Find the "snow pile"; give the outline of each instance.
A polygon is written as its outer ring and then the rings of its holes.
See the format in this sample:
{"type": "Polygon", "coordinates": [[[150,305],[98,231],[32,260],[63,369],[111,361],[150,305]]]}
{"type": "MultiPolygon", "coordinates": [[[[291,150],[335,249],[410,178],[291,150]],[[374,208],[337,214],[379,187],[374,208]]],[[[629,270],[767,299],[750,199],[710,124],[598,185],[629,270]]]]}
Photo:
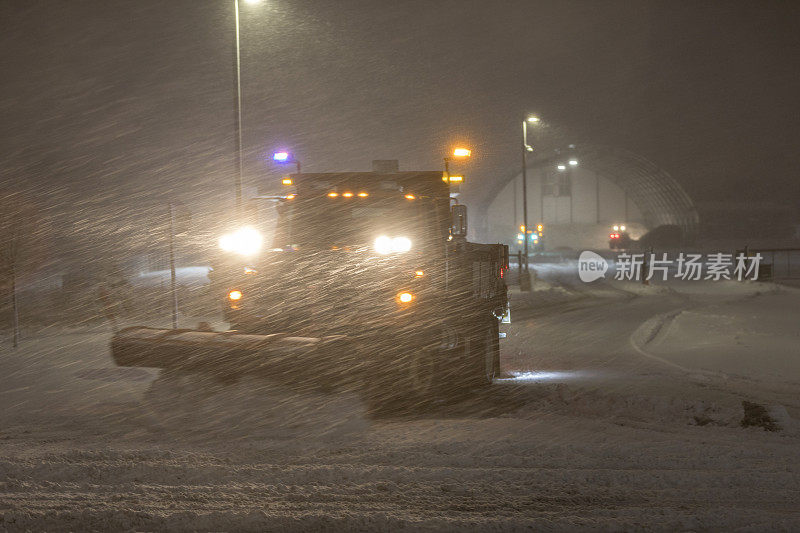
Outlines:
{"type": "Polygon", "coordinates": [[[505,385],[512,386],[535,380],[540,383],[539,395],[536,401],[528,403],[514,415],[532,419],[541,416],[550,416],[555,413],[577,417],[583,417],[623,424],[642,424],[661,427],[672,426],[704,425],[739,427],[745,412],[740,404],[720,403],[711,400],[645,392],[636,390],[626,391],[615,388],[603,389],[592,388],[584,382],[589,376],[573,376],[572,384],[558,383],[548,383],[548,379],[557,379],[561,373],[533,373],[520,373],[512,379],[501,380],[505,385]]]}
{"type": "MultiPolygon", "coordinates": [[[[210,283],[208,276],[211,269],[207,266],[192,266],[190,267],[179,267],[175,269],[176,279],[176,283],[180,285],[206,285],[210,283]]],[[[131,285],[136,288],[143,287],[161,287],[169,285],[171,278],[171,274],[169,270],[160,270],[158,271],[142,272],[130,279],[131,285]]]]}
{"type": "Polygon", "coordinates": [[[787,289],[753,293],[747,297],[698,306],[659,316],[644,323],[634,335],[633,340],[648,352],[681,368],[800,384],[800,308],[798,304],[800,292],[787,289]]]}

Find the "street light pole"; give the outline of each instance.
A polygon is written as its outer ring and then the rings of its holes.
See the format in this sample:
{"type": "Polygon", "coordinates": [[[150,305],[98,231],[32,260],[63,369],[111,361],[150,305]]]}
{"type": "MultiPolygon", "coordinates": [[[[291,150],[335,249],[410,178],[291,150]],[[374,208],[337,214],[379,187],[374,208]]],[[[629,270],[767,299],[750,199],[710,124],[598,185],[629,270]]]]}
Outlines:
{"type": "Polygon", "coordinates": [[[241,220],[242,214],[242,178],[243,168],[242,143],[241,76],[239,8],[239,0],[234,0],[235,22],[235,79],[236,83],[234,100],[235,108],[235,125],[236,133],[235,140],[236,162],[235,186],[236,208],[237,217],[241,220]]]}
{"type": "Polygon", "coordinates": [[[445,174],[449,184],[450,178],[449,164],[452,157],[459,158],[467,158],[471,156],[471,150],[466,148],[461,147],[453,149],[452,155],[444,157],[445,170],[445,174]]]}
{"type": "Polygon", "coordinates": [[[522,125],[522,183],[523,205],[523,225],[524,227],[522,232],[524,245],[524,270],[528,272],[528,237],[527,233],[528,229],[527,204],[527,153],[528,149],[527,138],[527,120],[523,120],[522,125]]]}

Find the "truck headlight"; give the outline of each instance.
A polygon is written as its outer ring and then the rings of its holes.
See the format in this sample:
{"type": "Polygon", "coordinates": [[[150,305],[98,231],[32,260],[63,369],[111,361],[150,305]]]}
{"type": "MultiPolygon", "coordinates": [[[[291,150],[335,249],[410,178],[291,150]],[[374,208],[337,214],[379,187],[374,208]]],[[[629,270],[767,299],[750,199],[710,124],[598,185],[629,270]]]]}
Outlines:
{"type": "Polygon", "coordinates": [[[391,253],[400,253],[409,251],[412,246],[410,239],[403,237],[397,237],[391,238],[387,236],[380,236],[375,240],[374,247],[376,252],[383,255],[391,253]]]}
{"type": "Polygon", "coordinates": [[[244,256],[250,256],[255,254],[260,250],[263,238],[261,234],[255,229],[251,227],[244,227],[234,232],[223,235],[219,240],[219,246],[223,251],[237,253],[244,256]]]}
{"type": "Polygon", "coordinates": [[[408,291],[402,291],[397,294],[395,298],[397,303],[401,305],[406,305],[412,303],[416,298],[412,292],[408,291]]]}

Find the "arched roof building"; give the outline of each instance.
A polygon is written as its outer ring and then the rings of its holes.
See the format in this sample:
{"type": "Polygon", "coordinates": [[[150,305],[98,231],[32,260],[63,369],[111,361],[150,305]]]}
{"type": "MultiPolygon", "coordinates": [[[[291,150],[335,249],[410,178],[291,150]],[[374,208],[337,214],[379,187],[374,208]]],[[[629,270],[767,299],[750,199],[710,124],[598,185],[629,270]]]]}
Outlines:
{"type": "MultiPolygon", "coordinates": [[[[597,145],[582,145],[540,156],[529,155],[527,169],[528,222],[531,227],[540,223],[548,227],[551,245],[577,246],[601,246],[607,242],[609,225],[622,223],[631,227],[635,238],[659,226],[672,225],[680,227],[689,241],[696,235],[699,218],[693,202],[679,184],[665,171],[646,159],[630,152],[597,145]]],[[[516,248],[515,238],[523,219],[522,202],[521,170],[515,170],[487,187],[481,201],[473,205],[485,214],[486,227],[480,228],[487,238],[507,243],[516,248]]]]}

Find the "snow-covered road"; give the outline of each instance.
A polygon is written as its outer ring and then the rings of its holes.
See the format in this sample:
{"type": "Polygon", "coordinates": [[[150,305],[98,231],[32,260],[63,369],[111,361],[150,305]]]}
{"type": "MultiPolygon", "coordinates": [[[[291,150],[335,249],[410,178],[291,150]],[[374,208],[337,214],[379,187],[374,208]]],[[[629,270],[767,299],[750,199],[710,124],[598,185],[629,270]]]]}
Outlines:
{"type": "Polygon", "coordinates": [[[800,435],[793,423],[800,418],[800,376],[792,375],[794,330],[786,331],[800,312],[797,294],[765,285],[694,287],[581,286],[560,280],[559,285],[530,296],[514,295],[511,327],[503,348],[503,367],[513,378],[499,380],[489,389],[407,419],[368,420],[355,396],[300,396],[243,382],[211,395],[213,410],[169,426],[157,425],[142,399],[155,374],[142,370],[113,368],[107,354],[108,335],[78,333],[26,341],[19,353],[0,353],[2,414],[0,425],[0,530],[166,530],[247,531],[327,529],[488,530],[800,530],[800,435]],[[740,427],[743,400],[784,408],[782,432],[740,427]],[[772,343],[759,373],[742,366],[744,347],[760,338],[762,323],[772,343]],[[739,323],[739,312],[759,315],[741,336],[725,344],[726,328],[739,323]],[[690,327],[695,320],[700,313],[711,343],[699,350],[690,327]],[[733,349],[730,365],[720,354],[733,349]],[[210,420],[222,411],[228,415],[224,420],[210,420]],[[770,363],[782,372],[768,372],[770,363]]]}

